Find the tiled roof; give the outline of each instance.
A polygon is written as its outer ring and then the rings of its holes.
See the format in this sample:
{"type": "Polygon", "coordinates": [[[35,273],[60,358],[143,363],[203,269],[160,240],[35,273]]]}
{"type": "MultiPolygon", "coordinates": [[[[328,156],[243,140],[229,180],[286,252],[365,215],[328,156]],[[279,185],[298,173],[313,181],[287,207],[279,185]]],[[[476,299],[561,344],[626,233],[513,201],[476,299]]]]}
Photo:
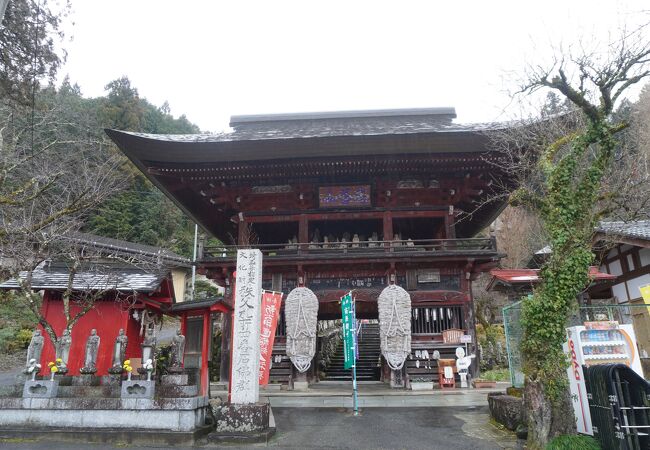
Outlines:
{"type": "Polygon", "coordinates": [[[140,255],[150,260],[154,260],[161,265],[189,267],[191,264],[190,260],[166,249],[159,247],[125,241],[96,235],[87,233],[75,232],[61,237],[61,239],[83,245],[90,246],[99,250],[103,250],[124,255],[140,255]]]}
{"type": "Polygon", "coordinates": [[[455,113],[452,108],[428,108],[430,109],[369,111],[328,113],[286,114],[259,116],[234,116],[231,120],[232,131],[210,134],[170,135],[151,134],[130,132],[121,132],[135,136],[169,142],[214,143],[221,142],[258,140],[348,136],[366,136],[392,134],[478,132],[505,127],[505,123],[488,123],[458,124],[452,123],[455,113]]]}
{"type": "Polygon", "coordinates": [[[604,222],[600,222],[597,228],[598,232],[608,235],[618,236],[635,239],[650,241],[650,220],[642,220],[644,221],[624,222],[620,221],[604,222]]]}
{"type": "MultiPolygon", "coordinates": [[[[159,287],[168,272],[151,272],[129,266],[110,264],[94,264],[78,271],[74,278],[73,289],[81,291],[104,291],[113,290],[122,291],[153,292],[159,287]]],[[[69,266],[64,263],[49,263],[45,262],[32,272],[31,288],[37,290],[46,289],[65,290],[68,286],[69,266]]],[[[12,279],[0,284],[0,289],[15,289],[20,287],[18,280],[12,279]]],[[[25,279],[28,272],[21,272],[20,278],[25,279]]]]}

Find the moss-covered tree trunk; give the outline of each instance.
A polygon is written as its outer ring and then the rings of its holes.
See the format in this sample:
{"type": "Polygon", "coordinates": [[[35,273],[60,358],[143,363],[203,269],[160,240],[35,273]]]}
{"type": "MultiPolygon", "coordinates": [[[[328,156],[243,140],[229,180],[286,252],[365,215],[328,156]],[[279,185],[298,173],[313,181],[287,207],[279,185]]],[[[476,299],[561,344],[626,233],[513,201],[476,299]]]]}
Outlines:
{"type": "Polygon", "coordinates": [[[569,314],[577,308],[577,296],[589,284],[588,271],[593,259],[591,239],[597,219],[596,208],[604,172],[611,159],[615,144],[614,135],[622,127],[610,125],[603,114],[588,118],[588,126],[583,132],[563,139],[562,143],[570,143],[570,147],[558,158],[559,142],[547,148],[540,161],[541,170],[545,172],[545,196],[538,199],[537,204],[553,251],[550,259],[542,270],[542,282],[531,297],[523,301],[522,323],[524,332],[522,351],[526,381],[524,396],[528,418],[529,448],[542,448],[555,436],[575,433],[575,422],[568,388],[567,359],[561,347],[567,336],[565,330],[569,314]]]}

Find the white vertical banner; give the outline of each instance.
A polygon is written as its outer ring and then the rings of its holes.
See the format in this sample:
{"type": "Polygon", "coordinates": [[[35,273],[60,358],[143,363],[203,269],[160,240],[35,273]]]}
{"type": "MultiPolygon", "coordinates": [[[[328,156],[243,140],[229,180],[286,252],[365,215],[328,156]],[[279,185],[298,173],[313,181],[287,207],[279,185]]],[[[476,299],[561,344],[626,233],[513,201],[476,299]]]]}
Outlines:
{"type": "Polygon", "coordinates": [[[256,248],[237,251],[237,259],[233,331],[231,390],[231,404],[247,404],[259,402],[259,382],[258,378],[260,358],[260,333],[262,282],[262,252],[256,248]]]}

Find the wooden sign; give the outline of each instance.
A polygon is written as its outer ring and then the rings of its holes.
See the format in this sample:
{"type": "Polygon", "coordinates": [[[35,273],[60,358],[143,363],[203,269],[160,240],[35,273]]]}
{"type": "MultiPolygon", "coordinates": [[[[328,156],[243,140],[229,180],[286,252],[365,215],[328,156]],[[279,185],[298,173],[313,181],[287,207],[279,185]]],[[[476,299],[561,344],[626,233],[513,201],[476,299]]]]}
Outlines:
{"type": "Polygon", "coordinates": [[[333,186],[319,187],[319,204],[321,208],[344,207],[354,207],[371,206],[370,193],[370,185],[357,185],[355,186],[333,186]]]}

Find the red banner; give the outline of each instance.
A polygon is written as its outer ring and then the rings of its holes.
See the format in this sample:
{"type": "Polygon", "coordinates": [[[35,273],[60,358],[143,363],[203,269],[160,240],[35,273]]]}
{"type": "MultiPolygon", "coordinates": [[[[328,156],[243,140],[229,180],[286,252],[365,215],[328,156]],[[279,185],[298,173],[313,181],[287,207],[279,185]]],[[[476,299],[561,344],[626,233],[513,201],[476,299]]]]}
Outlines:
{"type": "Polygon", "coordinates": [[[263,291],[262,298],[260,335],[260,347],[259,384],[263,386],[267,385],[269,381],[269,377],[275,334],[281,306],[282,293],[263,291]]]}

